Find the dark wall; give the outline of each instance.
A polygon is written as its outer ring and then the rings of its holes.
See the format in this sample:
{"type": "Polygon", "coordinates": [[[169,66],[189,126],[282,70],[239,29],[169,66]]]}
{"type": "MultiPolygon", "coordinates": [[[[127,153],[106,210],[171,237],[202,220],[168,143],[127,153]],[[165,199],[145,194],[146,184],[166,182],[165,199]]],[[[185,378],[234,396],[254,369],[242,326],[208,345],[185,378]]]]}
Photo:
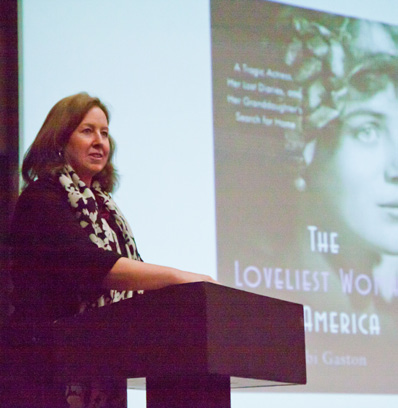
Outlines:
{"type": "Polygon", "coordinates": [[[10,218],[12,214],[18,192],[18,66],[18,27],[17,0],[0,0],[0,7],[0,328],[9,312],[9,292],[11,284],[7,270],[7,259],[8,255],[7,234],[10,218]]]}

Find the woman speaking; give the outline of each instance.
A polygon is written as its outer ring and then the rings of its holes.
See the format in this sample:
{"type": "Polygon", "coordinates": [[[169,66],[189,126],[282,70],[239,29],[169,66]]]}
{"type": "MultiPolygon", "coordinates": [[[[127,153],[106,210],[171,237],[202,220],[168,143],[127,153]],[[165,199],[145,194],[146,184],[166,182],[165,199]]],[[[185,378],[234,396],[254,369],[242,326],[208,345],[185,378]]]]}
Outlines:
{"type": "MultiPolygon", "coordinates": [[[[112,303],[132,296],[134,291],[158,289],[169,285],[200,281],[215,282],[211,277],[178,270],[173,268],[148,264],[143,262],[138,252],[131,228],[109,193],[114,189],[117,177],[112,161],[115,145],[109,133],[109,111],[100,100],[85,93],[80,93],[62,99],[52,108],[24,160],[22,170],[25,187],[17,203],[11,229],[11,267],[14,290],[13,303],[16,310],[12,318],[19,344],[34,344],[35,332],[42,322],[49,322],[112,303]]],[[[84,384],[75,384],[67,387],[66,399],[70,406],[95,407],[96,401],[102,401],[103,406],[115,406],[117,398],[122,399],[119,394],[107,386],[84,384]]]]}

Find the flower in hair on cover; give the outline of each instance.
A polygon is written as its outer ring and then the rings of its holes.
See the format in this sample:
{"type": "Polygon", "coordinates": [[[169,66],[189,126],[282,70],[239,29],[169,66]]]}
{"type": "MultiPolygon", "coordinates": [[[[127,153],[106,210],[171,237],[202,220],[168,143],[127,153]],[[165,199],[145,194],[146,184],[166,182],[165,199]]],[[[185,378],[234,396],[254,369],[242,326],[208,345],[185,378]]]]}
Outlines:
{"type": "Polygon", "coordinates": [[[301,167],[306,167],[312,161],[304,158],[307,145],[316,136],[316,131],[324,128],[332,122],[340,117],[345,107],[345,102],[356,95],[352,88],[357,88],[362,96],[374,93],[381,89],[383,78],[380,74],[380,70],[396,72],[398,68],[398,27],[380,23],[337,16],[331,16],[326,20],[327,24],[321,24],[319,18],[316,22],[313,18],[290,15],[290,28],[293,34],[291,41],[287,46],[284,61],[287,66],[292,70],[294,80],[302,89],[302,115],[295,130],[285,130],[286,147],[301,167]],[[369,71],[374,73],[373,79],[369,81],[369,71]]]}

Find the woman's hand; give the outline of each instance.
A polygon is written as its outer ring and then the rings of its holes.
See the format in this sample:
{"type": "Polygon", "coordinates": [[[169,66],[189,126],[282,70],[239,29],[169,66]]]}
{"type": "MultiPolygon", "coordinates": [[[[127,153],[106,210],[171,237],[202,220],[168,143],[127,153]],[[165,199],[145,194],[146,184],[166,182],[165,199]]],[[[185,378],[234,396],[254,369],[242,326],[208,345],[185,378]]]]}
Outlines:
{"type": "Polygon", "coordinates": [[[204,282],[219,283],[211,277],[207,275],[193,273],[179,270],[174,268],[146,263],[121,257],[114,265],[103,281],[103,287],[109,289],[113,289],[121,291],[126,290],[150,290],[159,289],[171,285],[196,282],[204,282]]]}
{"type": "Polygon", "coordinates": [[[211,277],[207,275],[199,274],[185,271],[177,270],[176,268],[176,279],[179,281],[176,283],[182,283],[200,282],[204,282],[219,283],[211,277]]]}

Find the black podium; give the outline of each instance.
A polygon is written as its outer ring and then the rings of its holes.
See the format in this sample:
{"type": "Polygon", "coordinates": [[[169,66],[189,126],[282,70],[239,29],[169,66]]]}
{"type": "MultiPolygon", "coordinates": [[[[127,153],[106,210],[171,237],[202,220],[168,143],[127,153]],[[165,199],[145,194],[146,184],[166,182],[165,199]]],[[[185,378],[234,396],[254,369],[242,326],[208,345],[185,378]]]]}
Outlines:
{"type": "Polygon", "coordinates": [[[53,357],[56,375],[60,381],[67,381],[71,378],[92,379],[100,375],[129,380],[130,388],[147,388],[147,408],[214,407],[222,408],[230,406],[230,388],[257,387],[306,383],[305,343],[302,305],[253,294],[215,284],[202,282],[174,286],[140,295],[136,294],[133,298],[71,318],[56,322],[52,327],[53,357]]]}

